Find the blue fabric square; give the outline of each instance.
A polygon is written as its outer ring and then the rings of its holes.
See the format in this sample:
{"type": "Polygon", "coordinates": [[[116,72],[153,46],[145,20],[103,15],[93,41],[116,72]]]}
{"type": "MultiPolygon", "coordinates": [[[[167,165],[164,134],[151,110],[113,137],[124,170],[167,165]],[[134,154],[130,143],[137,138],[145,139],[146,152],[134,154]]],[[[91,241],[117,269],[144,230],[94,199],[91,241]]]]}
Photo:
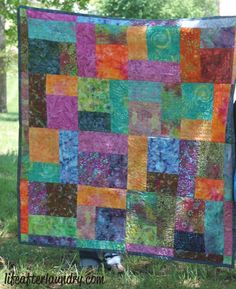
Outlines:
{"type": "Polygon", "coordinates": [[[204,238],[204,234],[185,232],[181,231],[177,231],[175,232],[174,241],[174,246],[175,250],[191,251],[196,252],[200,252],[204,253],[205,251],[204,238]]]}
{"type": "Polygon", "coordinates": [[[77,184],[78,184],[78,132],[74,131],[60,131],[59,135],[60,151],[60,180],[62,183],[77,184]]]}
{"type": "Polygon", "coordinates": [[[179,162],[179,140],[175,139],[167,138],[156,137],[158,138],[149,138],[148,141],[148,171],[151,172],[156,172],[174,174],[178,174],[179,162]]]}
{"type": "Polygon", "coordinates": [[[121,209],[107,208],[103,208],[97,207],[96,210],[96,239],[99,240],[115,241],[120,242],[124,241],[125,237],[125,227],[126,215],[126,211],[121,209]]]}

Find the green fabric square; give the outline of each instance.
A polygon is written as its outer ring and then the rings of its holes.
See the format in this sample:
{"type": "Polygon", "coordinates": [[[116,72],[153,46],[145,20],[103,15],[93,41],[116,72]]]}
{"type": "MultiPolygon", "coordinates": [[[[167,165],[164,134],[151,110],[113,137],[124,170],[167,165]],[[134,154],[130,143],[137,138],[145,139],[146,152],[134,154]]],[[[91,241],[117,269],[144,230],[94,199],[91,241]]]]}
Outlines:
{"type": "Polygon", "coordinates": [[[77,247],[80,248],[96,249],[107,250],[112,250],[125,251],[125,243],[123,242],[117,242],[101,240],[83,240],[77,239],[77,247]]]}
{"type": "Polygon", "coordinates": [[[133,214],[137,217],[137,221],[141,220],[141,221],[146,223],[150,225],[155,225],[156,223],[156,212],[157,198],[157,194],[153,192],[147,192],[129,191],[127,195],[127,209],[129,213],[133,214]]]}
{"type": "Polygon", "coordinates": [[[26,234],[21,234],[20,236],[21,242],[28,242],[28,235],[26,234]]]}
{"type": "Polygon", "coordinates": [[[175,222],[176,199],[176,197],[163,195],[164,194],[158,194],[157,197],[157,242],[156,246],[165,247],[173,247],[174,240],[175,222]]]}
{"type": "Polygon", "coordinates": [[[109,81],[92,78],[79,78],[78,81],[78,109],[79,111],[100,112],[105,112],[109,113],[110,111],[109,89],[109,81]]]}
{"type": "Polygon", "coordinates": [[[233,264],[233,260],[232,256],[224,256],[223,263],[228,265],[232,265],[233,264]]]}
{"type": "Polygon", "coordinates": [[[149,246],[156,246],[157,236],[157,229],[156,225],[150,225],[147,221],[136,218],[138,217],[129,213],[127,215],[126,237],[126,243],[137,244],[141,244],[149,246]]]}
{"type": "Polygon", "coordinates": [[[112,25],[104,24],[97,24],[96,27],[96,44],[126,44],[127,42],[126,37],[126,33],[127,27],[125,26],[112,25]]]}
{"type": "Polygon", "coordinates": [[[197,176],[205,178],[214,179],[223,179],[224,163],[224,156],[225,146],[223,143],[201,142],[200,141],[200,146],[198,160],[198,165],[197,176]]]}
{"type": "Polygon", "coordinates": [[[76,237],[77,235],[77,220],[76,218],[54,217],[50,216],[30,215],[29,218],[29,234],[34,235],[50,236],[61,237],[76,237]]]}
{"type": "Polygon", "coordinates": [[[181,89],[180,84],[175,84],[177,85],[164,85],[162,90],[161,93],[161,117],[163,121],[173,121],[180,120],[182,116],[181,112],[182,110],[182,106],[184,105],[182,102],[181,89]]]}

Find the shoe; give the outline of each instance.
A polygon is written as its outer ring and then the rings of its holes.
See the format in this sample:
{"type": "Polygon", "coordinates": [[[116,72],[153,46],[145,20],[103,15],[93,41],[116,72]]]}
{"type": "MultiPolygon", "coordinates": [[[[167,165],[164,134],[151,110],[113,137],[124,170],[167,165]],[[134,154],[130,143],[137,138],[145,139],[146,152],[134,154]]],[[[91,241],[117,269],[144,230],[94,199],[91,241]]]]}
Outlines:
{"type": "Polygon", "coordinates": [[[120,256],[115,253],[105,253],[104,255],[104,259],[105,267],[108,269],[113,271],[117,273],[121,273],[125,272],[125,268],[124,267],[121,263],[121,256],[120,256]]]}
{"type": "Polygon", "coordinates": [[[124,273],[125,271],[125,270],[124,266],[120,263],[121,264],[115,264],[111,266],[111,270],[115,272],[116,273],[124,273]]]}

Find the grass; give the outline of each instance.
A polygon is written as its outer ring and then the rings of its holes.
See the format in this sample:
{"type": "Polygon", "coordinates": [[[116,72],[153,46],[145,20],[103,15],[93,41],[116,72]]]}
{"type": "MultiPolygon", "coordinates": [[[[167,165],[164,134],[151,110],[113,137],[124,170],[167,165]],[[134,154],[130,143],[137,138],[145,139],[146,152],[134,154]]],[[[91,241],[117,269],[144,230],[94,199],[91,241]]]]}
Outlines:
{"type": "MultiPolygon", "coordinates": [[[[78,266],[79,260],[78,250],[73,250],[23,245],[18,244],[16,232],[17,232],[17,216],[16,177],[17,157],[18,135],[18,112],[17,89],[17,80],[16,73],[12,71],[8,73],[8,104],[9,112],[5,114],[0,114],[0,224],[0,288],[12,288],[3,285],[5,273],[12,271],[20,275],[29,274],[42,275],[49,274],[58,276],[67,275],[71,273],[84,276],[86,272],[80,270],[78,266]]],[[[124,256],[124,263],[127,269],[126,273],[120,276],[108,271],[105,271],[103,267],[99,269],[98,274],[105,277],[105,283],[102,285],[82,285],[81,288],[88,288],[121,289],[125,288],[134,289],[181,289],[195,288],[208,289],[236,289],[236,270],[232,269],[220,268],[204,265],[165,261],[164,260],[133,256],[124,256]]],[[[68,285],[63,287],[54,285],[50,287],[46,287],[42,285],[30,285],[26,288],[79,288],[76,286],[68,285]]],[[[25,288],[24,286],[17,286],[16,288],[25,288]]]]}

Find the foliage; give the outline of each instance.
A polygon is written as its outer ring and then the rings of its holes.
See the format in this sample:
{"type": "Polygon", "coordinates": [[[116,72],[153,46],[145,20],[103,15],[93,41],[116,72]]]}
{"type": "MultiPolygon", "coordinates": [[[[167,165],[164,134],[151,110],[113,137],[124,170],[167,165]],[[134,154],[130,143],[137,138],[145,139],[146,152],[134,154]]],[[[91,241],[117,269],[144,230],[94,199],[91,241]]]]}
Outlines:
{"type": "Polygon", "coordinates": [[[5,31],[7,38],[7,44],[15,44],[17,39],[17,16],[16,18],[17,7],[20,5],[26,5],[34,7],[53,8],[61,9],[65,11],[71,11],[77,6],[81,9],[85,9],[87,4],[89,0],[40,0],[42,1],[36,0],[0,0],[0,15],[2,15],[6,21],[5,30],[5,31]]]}
{"type": "Polygon", "coordinates": [[[101,1],[97,0],[95,4],[99,12],[105,16],[112,16],[128,18],[136,18],[155,19],[176,18],[197,17],[201,17],[213,15],[218,15],[218,0],[105,0],[101,1]]]}

